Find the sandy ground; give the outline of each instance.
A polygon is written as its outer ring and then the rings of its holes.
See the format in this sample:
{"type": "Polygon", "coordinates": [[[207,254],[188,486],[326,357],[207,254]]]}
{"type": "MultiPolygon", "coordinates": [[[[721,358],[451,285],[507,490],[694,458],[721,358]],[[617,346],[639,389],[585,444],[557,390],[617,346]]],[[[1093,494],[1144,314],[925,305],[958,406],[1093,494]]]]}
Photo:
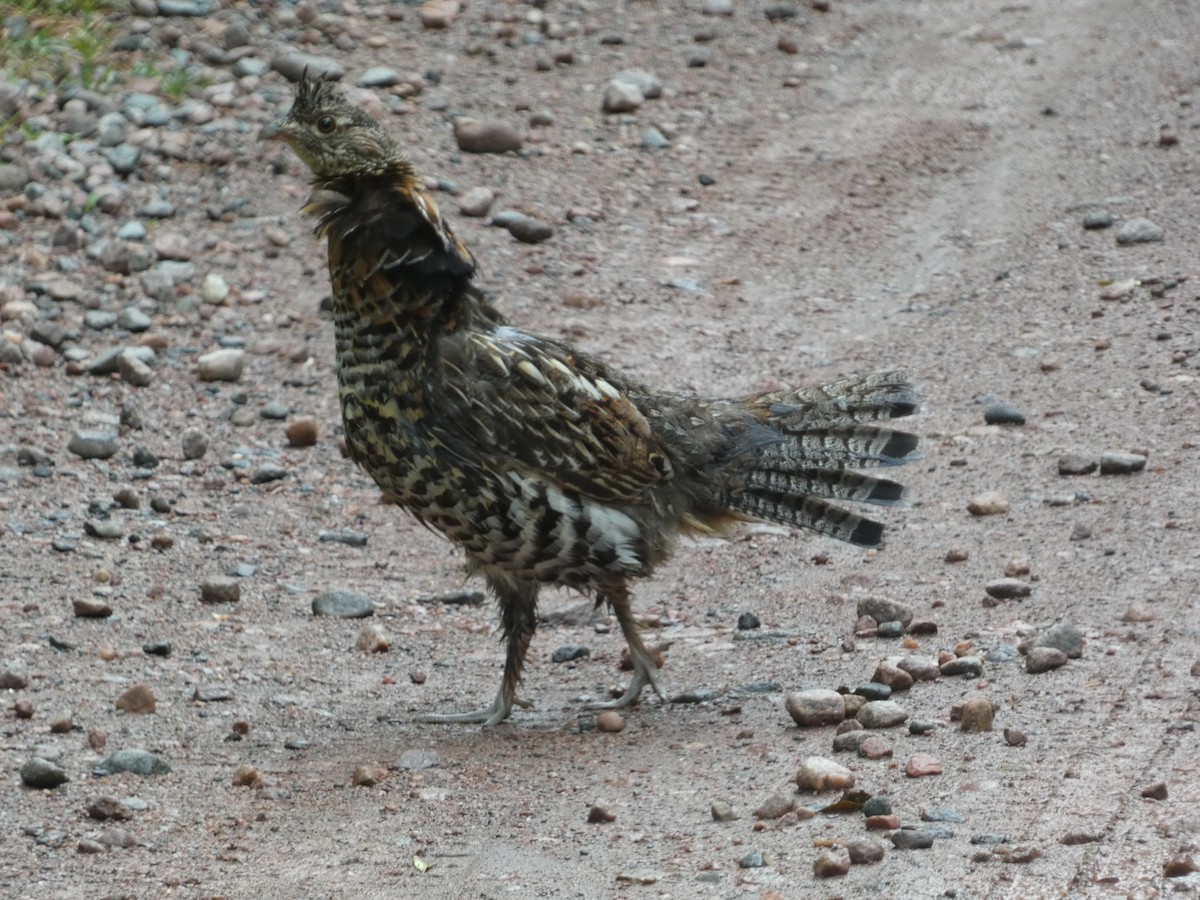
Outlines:
{"type": "MultiPolygon", "coordinates": [[[[1198,455],[1197,130],[1200,126],[1200,6],[1186,0],[835,2],[774,23],[761,3],[736,3],[732,17],[703,16],[699,4],[546,4],[567,36],[535,45],[527,4],[472,1],[448,31],[424,31],[411,7],[401,21],[343,13],[387,46],[312,47],[346,66],[348,83],[371,64],[442,75],[392,126],[428,176],[499,191],[496,209],[520,209],[556,224],[555,238],[531,247],[443,202],[508,316],[535,331],[562,336],[662,386],[722,395],[900,366],[924,386],[926,458],[901,472],[916,501],[889,516],[889,545],[876,555],[772,527],[745,527],[731,542],[693,541],[636,594],[653,642],[670,642],[663,674],[674,691],[711,691],[701,704],[642,702],[618,734],[595,732],[584,702],[623,682],[620,637],[585,619],[540,630],[523,690],[533,705],[496,729],[413,724],[420,710],[466,708],[491,698],[503,663],[491,608],[428,602],[465,586],[457,553],[392,506],[338,453],[331,324],[317,309],[327,291],[320,248],[297,213],[305,188],[298,162],[274,174],[252,134],[288,100],[284,79],[269,74],[245,128],[218,130],[232,163],[174,162],[179,214],[168,226],[195,239],[198,274],[218,270],[235,287],[229,308],[154,315],[168,346],[148,388],[25,362],[0,378],[0,464],[16,469],[18,445],[47,451],[55,471],[0,481],[0,664],[29,678],[3,699],[0,892],[11,897],[1144,897],[1200,891],[1200,875],[1165,878],[1163,865],[1200,857],[1198,455]],[[967,640],[981,653],[1012,646],[1058,621],[1076,624],[1088,638],[1082,657],[1051,673],[1027,674],[1023,661],[987,662],[982,679],[923,682],[894,699],[934,732],[881,731],[895,756],[873,761],[831,751],[834,728],[797,729],[782,705],[788,691],[865,683],[885,657],[937,654],[967,640]],[[925,850],[899,850],[855,813],[757,825],[753,811],[774,794],[822,806],[837,794],[797,794],[792,778],[809,755],[836,758],[911,827],[931,808],[949,806],[963,818],[925,850]],[[65,450],[72,428],[131,401],[145,421],[110,461],[83,461],[65,450]],[[515,123],[527,138],[523,156],[460,155],[448,120],[456,111],[515,123]],[[870,594],[904,602],[938,631],[903,640],[854,637],[857,602],[870,594]],[[364,622],[313,617],[311,598],[334,588],[371,596],[391,650],[376,655],[354,649],[364,622]],[[629,67],[653,70],[667,91],[625,117],[600,113],[604,82],[629,67]],[[290,449],[279,421],[230,424],[236,393],[253,410],[274,400],[321,423],[316,447],[290,449]],[[194,363],[221,335],[243,337],[250,354],[240,384],[199,383],[194,363]],[[887,846],[885,859],[827,881],[812,875],[819,851],[868,836],[887,846]],[[114,510],[126,537],[108,542],[84,534],[90,505],[125,486],[142,498],[140,510],[114,510]],[[1059,476],[1061,455],[1145,454],[1145,471],[1125,476],[1059,476]],[[172,766],[168,776],[91,775],[101,757],[126,747],[151,750],[172,766]],[[983,588],[1016,560],[1028,564],[1030,597],[987,605],[983,588]],[[72,780],[50,791],[23,788],[18,772],[36,754],[52,755],[72,780]],[[974,696],[995,704],[993,732],[961,733],[950,710],[974,696]],[[242,564],[240,603],[202,605],[200,582],[242,564]],[[1161,225],[1163,241],[1118,246],[1116,228],[1139,216],[1161,225]],[[99,823],[83,810],[100,796],[134,801],[130,820],[99,823]],[[289,477],[259,486],[221,461],[283,464],[289,477]],[[157,711],[133,716],[113,704],[135,682],[153,690],[157,711]],[[210,222],[205,204],[249,196],[254,217],[210,222]],[[998,400],[1022,411],[1024,426],[984,426],[983,409],[998,400]],[[142,443],[162,458],[151,480],[136,480],[128,451],[142,443]],[[988,490],[1010,501],[1008,514],[975,518],[966,504],[988,490]],[[209,434],[208,456],[189,464],[178,449],[187,427],[209,434]],[[98,593],[115,611],[108,619],[76,618],[71,602],[98,593]],[[936,756],[942,775],[905,777],[913,753],[936,756]],[[366,533],[365,548],[318,541],[324,530],[366,533]],[[641,133],[655,124],[672,138],[668,150],[642,150],[641,133]],[[549,659],[561,645],[587,645],[592,655],[564,666],[549,659]],[[1083,215],[1103,207],[1117,226],[1084,231],[1083,215]],[[573,50],[573,64],[535,68],[560,48],[573,50]],[[292,241],[272,250],[264,226],[282,226],[292,241]],[[351,786],[358,766],[376,769],[377,785],[351,786]],[[713,802],[729,802],[740,818],[714,822],[713,802]],[[145,641],[170,641],[170,657],[143,654],[145,641]],[[259,772],[258,786],[234,786],[242,765],[259,772]],[[529,128],[529,112],[550,109],[553,125],[529,128]],[[70,711],[72,729],[51,734],[51,717],[70,711]],[[736,620],[748,611],[763,628],[739,634],[736,620]],[[81,536],[73,553],[51,549],[62,535],[81,536]],[[1009,747],[1003,727],[1020,728],[1029,742],[1009,747]],[[568,222],[571,207],[599,212],[592,221],[568,222]],[[588,823],[594,805],[615,819],[588,823]],[[192,699],[218,688],[229,700],[192,699]],[[755,851],[768,865],[739,867],[755,851]]],[[[54,223],[29,217],[9,245],[49,252],[54,223]]],[[[28,256],[12,255],[4,281],[35,281],[28,256]]],[[[77,344],[97,353],[120,338],[84,330],[77,344]]],[[[137,296],[136,280],[117,281],[114,310],[137,296]]],[[[550,593],[546,612],[570,610],[579,598],[550,593]]]]}

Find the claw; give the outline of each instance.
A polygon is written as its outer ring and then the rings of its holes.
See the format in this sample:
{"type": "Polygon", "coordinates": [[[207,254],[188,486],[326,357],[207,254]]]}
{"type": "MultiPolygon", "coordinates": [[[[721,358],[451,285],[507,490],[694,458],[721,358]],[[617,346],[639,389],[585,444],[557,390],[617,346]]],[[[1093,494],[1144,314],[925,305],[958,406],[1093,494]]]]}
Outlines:
{"type": "Polygon", "coordinates": [[[634,668],[634,674],[628,688],[622,696],[614,700],[590,704],[590,708],[598,710],[615,710],[625,708],[637,702],[643,689],[648,685],[661,700],[666,700],[666,695],[658,675],[658,670],[653,660],[647,655],[643,653],[631,652],[634,668]]]}
{"type": "Polygon", "coordinates": [[[507,719],[511,713],[514,705],[519,705],[526,709],[533,704],[508,695],[502,686],[491,706],[463,713],[428,714],[417,716],[415,721],[432,724],[479,724],[486,728],[496,725],[507,719]]]}

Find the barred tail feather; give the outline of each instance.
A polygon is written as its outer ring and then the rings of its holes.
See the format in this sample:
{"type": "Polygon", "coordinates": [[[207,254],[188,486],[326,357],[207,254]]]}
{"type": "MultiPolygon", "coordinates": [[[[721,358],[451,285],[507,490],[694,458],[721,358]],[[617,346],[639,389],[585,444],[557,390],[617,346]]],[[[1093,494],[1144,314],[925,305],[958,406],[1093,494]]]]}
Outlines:
{"type": "Polygon", "coordinates": [[[880,523],[866,518],[814,496],[797,496],[763,489],[746,491],[739,499],[738,509],[757,517],[815,531],[858,546],[881,547],[884,526],[880,523]]]}
{"type": "Polygon", "coordinates": [[[868,476],[855,471],[819,468],[806,468],[789,471],[764,468],[757,468],[748,473],[745,482],[745,490],[751,493],[764,492],[771,495],[801,498],[808,496],[829,499],[839,499],[884,506],[895,505],[903,501],[905,490],[898,482],[868,476]]]}

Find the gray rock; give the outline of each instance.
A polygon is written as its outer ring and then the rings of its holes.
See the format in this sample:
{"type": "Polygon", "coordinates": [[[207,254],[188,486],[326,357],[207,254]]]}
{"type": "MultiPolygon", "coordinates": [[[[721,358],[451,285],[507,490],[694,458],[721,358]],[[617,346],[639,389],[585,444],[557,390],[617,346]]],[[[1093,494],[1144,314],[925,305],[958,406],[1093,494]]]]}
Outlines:
{"type": "Polygon", "coordinates": [[[839,848],[837,849],[824,849],[818,855],[813,864],[813,873],[816,878],[827,878],[844,876],[848,873],[852,862],[850,855],[846,849],[839,848]]]}
{"type": "Polygon", "coordinates": [[[990,596],[996,599],[1018,599],[1030,596],[1032,588],[1029,583],[1016,578],[1005,577],[990,581],[985,584],[985,592],[990,596]]]}
{"type": "Polygon", "coordinates": [[[139,279],[142,289],[148,297],[161,302],[167,301],[173,298],[175,293],[175,279],[169,270],[165,268],[166,263],[160,263],[159,265],[143,273],[139,279]]]}
{"type": "Polygon", "coordinates": [[[965,656],[945,662],[940,668],[942,675],[948,677],[960,676],[967,677],[978,677],[982,676],[984,665],[983,660],[977,656],[965,656]]]}
{"type": "Polygon", "coordinates": [[[1102,454],[1099,465],[1100,473],[1104,475],[1118,475],[1135,473],[1143,470],[1147,461],[1147,457],[1140,454],[1108,452],[1102,454]]]}
{"type": "Polygon", "coordinates": [[[872,701],[864,704],[855,718],[866,728],[871,729],[882,729],[896,726],[901,724],[908,719],[909,714],[895,701],[886,700],[884,701],[872,701]]]}
{"type": "Polygon", "coordinates": [[[895,601],[875,596],[869,596],[859,601],[855,612],[858,617],[869,616],[879,623],[898,621],[906,628],[914,618],[913,610],[905,604],[895,601]]]}
{"type": "Polygon", "coordinates": [[[1043,673],[1066,665],[1068,661],[1067,655],[1060,650],[1052,647],[1035,647],[1030,649],[1026,657],[1026,669],[1028,673],[1033,674],[1043,673]]]}
{"type": "Polygon", "coordinates": [[[181,447],[184,458],[188,460],[194,460],[202,458],[208,450],[208,439],[205,433],[196,429],[190,429],[183,434],[181,441],[181,447]]]}
{"type": "Polygon", "coordinates": [[[375,606],[371,599],[361,594],[345,591],[331,591],[320,594],[312,600],[312,611],[314,616],[328,616],[346,618],[363,618],[373,616],[375,612],[375,606]]]}
{"type": "Polygon", "coordinates": [[[663,90],[661,79],[649,71],[632,69],[622,71],[613,76],[610,82],[621,82],[636,86],[644,99],[656,99],[661,97],[663,90]]]}
{"type": "Polygon", "coordinates": [[[73,432],[68,443],[68,450],[83,459],[107,459],[115,455],[118,449],[118,435],[115,431],[79,429],[73,432]]]}
{"type": "Polygon", "coordinates": [[[93,770],[93,774],[100,777],[126,772],[143,776],[168,774],[171,770],[170,765],[151,752],[141,749],[126,749],[115,752],[98,764],[93,770]]]}
{"type": "Polygon", "coordinates": [[[921,813],[922,821],[960,824],[965,822],[964,816],[952,808],[943,806],[939,806],[926,809],[921,813]]]}
{"type": "Polygon", "coordinates": [[[242,349],[234,348],[216,350],[200,356],[197,361],[197,374],[201,381],[214,381],[235,382],[241,379],[245,361],[245,353],[242,349]]]}
{"type": "Polygon", "coordinates": [[[214,5],[213,0],[157,0],[157,8],[160,15],[165,16],[198,17],[208,16],[212,13],[214,5]]]}
{"type": "Polygon", "coordinates": [[[590,657],[590,648],[578,645],[568,645],[554,649],[551,659],[555,663],[560,664],[590,657]]]}
{"type": "Polygon", "coordinates": [[[853,694],[863,697],[866,701],[885,700],[890,699],[892,692],[892,688],[886,684],[870,682],[854,687],[853,694]]]}
{"type": "Polygon", "coordinates": [[[243,57],[234,64],[233,69],[234,75],[240,78],[249,76],[260,77],[266,73],[269,67],[266,62],[255,57],[243,57]]]}
{"type": "Polygon", "coordinates": [[[892,833],[891,838],[894,847],[901,850],[926,849],[933,845],[935,838],[934,833],[924,829],[911,829],[903,828],[892,833]]]}
{"type": "Polygon", "coordinates": [[[89,310],[84,313],[83,321],[86,327],[99,331],[107,329],[115,325],[117,320],[117,313],[107,310],[89,310]]]}
{"type": "Polygon", "coordinates": [[[793,692],[788,695],[785,702],[786,709],[798,726],[815,727],[836,724],[846,718],[845,703],[841,694],[833,690],[820,688],[793,692]]]}
{"type": "Polygon", "coordinates": [[[213,604],[220,603],[235,603],[240,601],[240,583],[236,578],[222,577],[215,577],[206,580],[200,584],[201,602],[213,604]]]}
{"type": "Polygon", "coordinates": [[[524,243],[533,244],[541,243],[553,237],[554,229],[550,224],[528,216],[520,216],[509,221],[506,227],[510,234],[518,240],[524,243]]]}
{"type": "Polygon", "coordinates": [[[148,330],[152,324],[151,318],[135,306],[126,306],[118,315],[117,326],[122,329],[134,333],[139,333],[148,330]]]}
{"type": "Polygon", "coordinates": [[[711,814],[713,821],[720,822],[728,822],[737,820],[738,817],[731,805],[723,801],[716,801],[711,804],[711,814]]]}
{"type": "Polygon", "coordinates": [[[469,190],[460,197],[458,202],[459,210],[463,215],[471,217],[481,217],[486,216],[495,200],[495,193],[489,187],[479,186],[469,190]]]}
{"type": "Polygon", "coordinates": [[[146,237],[147,231],[144,225],[140,221],[132,220],[122,225],[118,230],[117,237],[122,240],[135,241],[141,241],[146,237]]]}
{"type": "Polygon", "coordinates": [[[994,403],[984,408],[984,421],[988,424],[1001,424],[1024,425],[1026,421],[1025,415],[1012,405],[1003,403],[994,403]]]}
{"type": "Polygon", "coordinates": [[[612,80],[606,85],[602,98],[602,110],[607,113],[620,113],[633,111],[640,107],[645,100],[637,85],[628,82],[612,80]]]}
{"type": "Polygon", "coordinates": [[[1110,228],[1114,223],[1113,215],[1107,210],[1101,209],[1088,212],[1084,217],[1082,221],[1082,228],[1089,230],[1098,230],[1110,228]]]}
{"type": "Polygon", "coordinates": [[[514,152],[519,151],[523,144],[521,136],[513,126],[498,120],[478,120],[467,117],[459,117],[454,124],[454,132],[459,148],[465,152],[480,154],[514,152]]]}
{"type": "Polygon", "coordinates": [[[149,386],[153,380],[153,370],[132,351],[127,349],[122,351],[117,358],[117,367],[123,382],[139,387],[149,386]]]}
{"type": "Polygon", "coordinates": [[[880,815],[891,815],[893,811],[893,806],[890,798],[885,795],[874,795],[864,803],[862,810],[864,817],[870,817],[880,815]]]}
{"type": "Polygon", "coordinates": [[[1117,229],[1116,238],[1118,244],[1123,245],[1163,241],[1165,235],[1162,228],[1147,218],[1139,217],[1124,221],[1117,229]]]}
{"type": "Polygon", "coordinates": [[[306,71],[309,77],[317,77],[338,82],[344,75],[344,69],[336,60],[303,53],[289,49],[283,49],[271,58],[271,67],[292,82],[298,82],[306,71]]]}
{"type": "Polygon", "coordinates": [[[263,484],[281,480],[287,477],[290,472],[285,468],[273,463],[264,463],[254,469],[250,477],[251,484],[263,484]]]}
{"type": "Polygon", "coordinates": [[[97,124],[97,141],[101,147],[114,147],[121,144],[125,141],[127,132],[127,123],[125,118],[120,112],[114,111],[101,116],[97,124]]]}
{"type": "Polygon", "coordinates": [[[374,87],[388,87],[397,84],[401,81],[401,76],[395,70],[385,67],[370,67],[357,80],[358,86],[367,88],[374,87]]]}
{"type": "Polygon", "coordinates": [[[849,841],[846,848],[853,865],[873,864],[879,862],[884,858],[885,852],[884,845],[877,841],[865,838],[849,841]]]}
{"type": "Polygon", "coordinates": [[[51,789],[69,781],[69,777],[63,769],[51,761],[38,757],[32,757],[22,767],[20,772],[21,782],[28,787],[40,789],[51,789]]]}
{"type": "Polygon", "coordinates": [[[115,146],[102,148],[101,154],[109,163],[117,174],[126,175],[133,173],[136,169],[140,158],[140,150],[136,147],[126,144],[119,144],[115,146]]]}
{"type": "Polygon", "coordinates": [[[641,141],[641,146],[645,149],[653,150],[664,149],[671,145],[669,140],[657,128],[649,127],[643,131],[641,141]]]}
{"type": "Polygon", "coordinates": [[[24,190],[31,180],[29,173],[23,166],[14,163],[0,165],[0,193],[15,194],[24,190]]]}
{"type": "Polygon", "coordinates": [[[916,681],[930,681],[938,679],[941,673],[935,658],[928,657],[908,656],[898,661],[897,667],[906,672],[916,681]]]}
{"type": "Polygon", "coordinates": [[[1093,457],[1084,454],[1074,453],[1068,453],[1059,458],[1057,465],[1059,474],[1065,476],[1074,476],[1092,474],[1098,467],[1098,461],[1093,457]]]}
{"type": "Polygon", "coordinates": [[[233,21],[228,24],[222,37],[222,45],[225,50],[231,50],[249,45],[251,40],[250,31],[246,24],[240,21],[233,21]]]}
{"type": "Polygon", "coordinates": [[[1082,631],[1075,625],[1063,622],[1055,625],[1048,629],[1036,638],[1033,647],[1050,647],[1060,650],[1070,658],[1082,658],[1085,641],[1082,631]]]}

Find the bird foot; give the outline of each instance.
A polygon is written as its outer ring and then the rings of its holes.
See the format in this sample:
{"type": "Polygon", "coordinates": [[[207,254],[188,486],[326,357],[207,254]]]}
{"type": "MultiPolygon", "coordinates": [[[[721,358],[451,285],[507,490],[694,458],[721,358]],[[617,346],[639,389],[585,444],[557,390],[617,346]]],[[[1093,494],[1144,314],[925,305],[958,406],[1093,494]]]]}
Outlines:
{"type": "Polygon", "coordinates": [[[641,657],[634,655],[635,671],[628,688],[619,698],[611,701],[599,702],[591,704],[590,708],[598,710],[616,710],[625,708],[638,702],[642,691],[648,684],[661,700],[665,701],[667,698],[658,675],[658,671],[653,661],[646,657],[641,657]]]}
{"type": "Polygon", "coordinates": [[[431,724],[479,724],[486,728],[499,724],[509,717],[514,706],[525,708],[532,708],[532,703],[509,694],[502,688],[490,706],[475,710],[458,713],[431,713],[418,716],[414,721],[431,724]]]}

